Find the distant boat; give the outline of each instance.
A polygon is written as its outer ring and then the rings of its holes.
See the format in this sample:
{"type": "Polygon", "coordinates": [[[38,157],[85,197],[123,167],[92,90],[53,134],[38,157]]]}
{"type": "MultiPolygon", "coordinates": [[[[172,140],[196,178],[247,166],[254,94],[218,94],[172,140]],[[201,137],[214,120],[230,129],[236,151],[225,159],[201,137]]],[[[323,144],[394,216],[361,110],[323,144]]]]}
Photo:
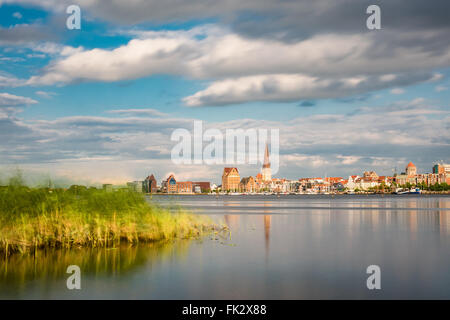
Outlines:
{"type": "Polygon", "coordinates": [[[395,194],[421,194],[421,189],[417,188],[413,188],[409,190],[407,189],[402,189],[400,188],[396,190],[395,194]]]}

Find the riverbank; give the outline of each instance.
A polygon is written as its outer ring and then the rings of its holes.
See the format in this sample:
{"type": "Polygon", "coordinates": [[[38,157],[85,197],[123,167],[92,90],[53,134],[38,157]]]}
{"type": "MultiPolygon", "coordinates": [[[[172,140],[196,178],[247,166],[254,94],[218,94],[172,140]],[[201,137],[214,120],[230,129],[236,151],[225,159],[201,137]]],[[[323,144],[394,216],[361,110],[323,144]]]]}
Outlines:
{"type": "MultiPolygon", "coordinates": [[[[398,195],[394,192],[378,192],[362,191],[357,192],[338,192],[316,193],[288,193],[290,192],[278,193],[230,193],[142,193],[150,197],[167,196],[192,196],[196,197],[205,196],[269,196],[293,196],[326,195],[333,195],[331,196],[340,195],[351,195],[349,196],[358,195],[398,195]]],[[[421,190],[420,194],[427,195],[450,195],[450,191],[433,191],[421,190]]],[[[415,192],[410,194],[416,194],[415,192]]]]}
{"type": "Polygon", "coordinates": [[[165,241],[175,239],[197,238],[204,234],[218,229],[208,217],[191,214],[179,208],[175,210],[169,210],[147,202],[144,196],[136,193],[125,191],[108,192],[96,189],[78,190],[48,189],[44,188],[10,187],[0,188],[0,250],[1,256],[6,257],[13,253],[28,253],[45,248],[102,247],[113,247],[123,243],[136,244],[140,242],[148,242],[165,241]]]}

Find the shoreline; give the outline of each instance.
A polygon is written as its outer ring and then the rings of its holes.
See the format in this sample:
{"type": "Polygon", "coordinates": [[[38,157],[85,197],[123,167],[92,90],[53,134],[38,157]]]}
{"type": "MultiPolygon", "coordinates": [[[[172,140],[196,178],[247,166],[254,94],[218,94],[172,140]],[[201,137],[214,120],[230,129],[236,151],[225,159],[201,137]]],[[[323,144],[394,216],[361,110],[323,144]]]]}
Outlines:
{"type": "Polygon", "coordinates": [[[101,190],[93,190],[76,193],[67,190],[57,189],[53,190],[22,187],[11,187],[0,191],[0,257],[6,257],[15,253],[32,253],[44,248],[113,247],[122,244],[134,245],[140,243],[166,241],[178,239],[192,239],[199,238],[211,232],[218,232],[222,229],[211,220],[202,216],[191,213],[179,207],[174,211],[148,203],[143,195],[127,192],[108,193],[101,190]]]}
{"type": "Polygon", "coordinates": [[[445,195],[450,196],[450,192],[431,192],[423,192],[419,194],[415,193],[398,194],[394,193],[376,193],[370,192],[364,193],[358,192],[360,193],[275,193],[271,194],[257,193],[244,193],[226,194],[204,193],[142,193],[143,195],[152,197],[155,196],[262,196],[266,197],[277,196],[351,196],[362,195],[395,196],[417,196],[440,195],[445,195]]]}

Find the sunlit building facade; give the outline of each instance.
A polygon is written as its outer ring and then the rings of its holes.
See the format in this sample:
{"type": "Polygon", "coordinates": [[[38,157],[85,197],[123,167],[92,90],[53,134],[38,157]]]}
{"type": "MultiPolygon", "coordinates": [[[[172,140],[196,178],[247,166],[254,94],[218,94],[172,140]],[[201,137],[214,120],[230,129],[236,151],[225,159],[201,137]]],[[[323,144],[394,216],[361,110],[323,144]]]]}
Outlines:
{"type": "Polygon", "coordinates": [[[238,169],[234,167],[226,167],[223,172],[222,179],[222,191],[230,191],[234,192],[239,191],[240,177],[238,169]]]}

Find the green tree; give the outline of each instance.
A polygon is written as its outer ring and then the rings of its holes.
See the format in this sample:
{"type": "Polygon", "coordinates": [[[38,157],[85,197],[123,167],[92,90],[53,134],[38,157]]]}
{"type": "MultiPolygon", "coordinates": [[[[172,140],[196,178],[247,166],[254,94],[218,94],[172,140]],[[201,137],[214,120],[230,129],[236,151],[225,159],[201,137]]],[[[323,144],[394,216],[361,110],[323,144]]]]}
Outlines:
{"type": "Polygon", "coordinates": [[[11,177],[10,176],[8,185],[14,187],[18,187],[25,186],[25,184],[22,171],[20,169],[16,169],[16,170],[15,174],[11,177]]]}

